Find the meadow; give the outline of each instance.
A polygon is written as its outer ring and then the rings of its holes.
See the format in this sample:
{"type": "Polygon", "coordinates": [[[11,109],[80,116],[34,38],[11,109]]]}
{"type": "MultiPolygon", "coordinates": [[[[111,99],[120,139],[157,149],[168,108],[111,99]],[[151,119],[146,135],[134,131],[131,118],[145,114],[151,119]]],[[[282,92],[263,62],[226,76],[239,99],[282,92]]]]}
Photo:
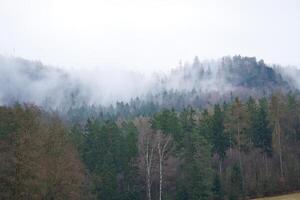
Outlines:
{"type": "Polygon", "coordinates": [[[300,200],[300,192],[291,194],[276,196],[272,197],[268,197],[256,199],[257,200],[300,200]]]}

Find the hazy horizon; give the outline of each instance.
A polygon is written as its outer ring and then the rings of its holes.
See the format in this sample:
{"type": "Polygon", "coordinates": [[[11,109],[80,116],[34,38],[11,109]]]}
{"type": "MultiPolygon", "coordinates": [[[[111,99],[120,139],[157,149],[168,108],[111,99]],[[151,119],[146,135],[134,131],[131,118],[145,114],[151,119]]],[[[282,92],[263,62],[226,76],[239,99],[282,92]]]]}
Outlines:
{"type": "Polygon", "coordinates": [[[224,2],[215,0],[194,1],[190,0],[166,1],[142,1],[130,0],[125,2],[119,1],[93,1],[45,0],[41,1],[33,0],[0,0],[0,54],[40,61],[45,64],[63,68],[98,68],[102,70],[127,70],[143,72],[167,71],[177,66],[180,62],[191,61],[196,55],[201,60],[219,58],[223,56],[240,54],[246,56],[255,56],[259,59],[264,59],[266,63],[300,66],[299,50],[300,46],[300,11],[300,2],[295,0],[281,1],[277,0],[253,1],[244,1],[232,0],[224,2]]]}

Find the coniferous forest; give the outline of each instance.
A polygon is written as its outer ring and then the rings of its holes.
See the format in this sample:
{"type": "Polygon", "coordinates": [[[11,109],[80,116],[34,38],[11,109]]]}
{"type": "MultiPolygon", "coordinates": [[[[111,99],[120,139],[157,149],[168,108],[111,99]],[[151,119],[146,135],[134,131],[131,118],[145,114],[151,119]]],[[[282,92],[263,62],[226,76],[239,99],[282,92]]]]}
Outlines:
{"type": "Polygon", "coordinates": [[[300,0],[98,0],[0,0],[0,200],[300,200],[300,0]]]}
{"type": "MultiPolygon", "coordinates": [[[[291,81],[282,77],[279,69],[269,67],[253,58],[234,57],[221,60],[226,69],[231,69],[229,79],[238,89],[222,94],[200,92],[201,88],[195,88],[190,92],[179,90],[164,90],[160,93],[150,96],[148,100],[136,98],[129,103],[119,102],[110,106],[90,105],[83,102],[80,106],[73,104],[65,109],[49,109],[46,105],[35,103],[13,102],[0,106],[0,199],[75,199],[128,200],[142,199],[151,200],[239,200],[285,193],[300,190],[300,101],[298,90],[291,87],[291,81]],[[247,68],[249,73],[238,76],[247,68]]],[[[196,59],[192,66],[178,69],[177,74],[183,71],[186,79],[190,81],[194,71],[203,73],[198,76],[200,81],[206,72],[196,59]]],[[[173,76],[161,80],[163,86],[173,76]]],[[[79,101],[73,95],[70,101],[79,101]]],[[[215,74],[224,74],[217,70],[215,74]]]]}
{"type": "Polygon", "coordinates": [[[98,92],[87,87],[79,80],[72,78],[69,74],[42,64],[21,59],[0,57],[1,70],[9,70],[13,67],[14,73],[2,74],[6,87],[1,88],[0,127],[0,199],[38,199],[52,200],[57,199],[146,200],[241,200],[292,192],[300,189],[300,97],[295,75],[300,71],[289,72],[287,68],[267,65],[262,60],[258,61],[253,57],[234,56],[208,62],[200,62],[196,56],[192,64],[180,66],[165,77],[155,77],[153,85],[142,95],[133,97],[128,101],[119,101],[106,105],[98,98],[99,104],[87,100],[94,94],[83,95],[85,91],[98,92]]]}

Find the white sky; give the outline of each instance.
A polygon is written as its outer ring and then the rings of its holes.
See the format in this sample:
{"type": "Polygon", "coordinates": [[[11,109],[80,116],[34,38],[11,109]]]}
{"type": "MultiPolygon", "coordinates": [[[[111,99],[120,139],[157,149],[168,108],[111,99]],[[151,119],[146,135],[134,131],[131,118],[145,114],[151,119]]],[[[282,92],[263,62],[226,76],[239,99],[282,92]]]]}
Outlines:
{"type": "Polygon", "coordinates": [[[142,0],[0,0],[0,54],[19,56],[29,59],[39,60],[47,64],[65,67],[98,67],[103,69],[114,68],[120,68],[139,71],[165,70],[178,65],[179,61],[192,61],[193,57],[198,55],[200,59],[218,58],[225,55],[233,55],[238,54],[263,58],[266,62],[300,66],[300,0],[294,0],[142,0]]]}

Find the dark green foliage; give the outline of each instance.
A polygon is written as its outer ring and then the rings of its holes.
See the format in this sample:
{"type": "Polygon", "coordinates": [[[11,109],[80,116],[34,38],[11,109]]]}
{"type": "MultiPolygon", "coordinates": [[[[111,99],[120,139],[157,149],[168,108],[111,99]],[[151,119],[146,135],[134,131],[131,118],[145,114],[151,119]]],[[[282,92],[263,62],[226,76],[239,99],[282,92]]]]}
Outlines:
{"type": "Polygon", "coordinates": [[[298,113],[299,111],[300,113],[299,105],[299,101],[297,101],[297,96],[294,94],[290,92],[287,94],[286,111],[285,116],[286,120],[284,124],[283,123],[284,128],[286,131],[287,136],[290,141],[294,141],[294,142],[300,139],[300,117],[298,113]]]}
{"type": "Polygon", "coordinates": [[[211,127],[211,133],[212,149],[213,153],[216,153],[219,157],[222,162],[224,160],[226,156],[226,152],[229,147],[229,140],[228,136],[224,133],[224,113],[221,109],[219,105],[215,105],[214,109],[214,113],[212,117],[211,127]]]}
{"type": "MultiPolygon", "coordinates": [[[[12,108],[0,107],[0,199],[26,199],[25,196],[31,199],[81,199],[85,197],[90,199],[125,200],[145,199],[146,195],[145,172],[145,164],[146,150],[153,151],[151,170],[151,191],[152,200],[158,199],[159,193],[159,186],[162,185],[162,199],[195,200],[218,200],[227,199],[238,200],[300,189],[300,152],[299,148],[300,120],[300,100],[297,94],[290,93],[286,95],[278,93],[272,99],[264,98],[259,99],[250,98],[246,101],[232,98],[233,102],[224,102],[222,106],[216,105],[205,110],[188,107],[178,111],[165,109],[159,112],[152,110],[151,117],[139,117],[133,120],[134,112],[130,107],[138,105],[119,103],[116,110],[112,107],[105,111],[111,115],[93,113],[92,109],[86,111],[82,107],[83,118],[90,117],[83,123],[79,116],[80,112],[76,111],[75,120],[66,124],[72,128],[68,129],[57,118],[35,107],[17,105],[12,108]],[[170,142],[163,157],[158,155],[160,145],[165,145],[166,141],[170,142]],[[162,169],[163,180],[161,184],[159,170],[162,169]],[[157,161],[161,161],[161,169],[157,161]],[[88,190],[82,189],[88,186],[88,190]]],[[[143,113],[149,112],[155,107],[149,106],[149,110],[143,113]]],[[[136,103],[142,104],[141,100],[136,99],[136,103]]],[[[196,59],[194,66],[198,66],[196,59]]]]}
{"type": "Polygon", "coordinates": [[[213,199],[216,200],[223,200],[224,198],[224,192],[223,188],[219,174],[216,174],[214,177],[212,189],[213,199]]]}
{"type": "Polygon", "coordinates": [[[138,153],[137,144],[137,131],[132,122],[123,122],[120,128],[116,123],[109,121],[103,122],[88,120],[84,132],[73,132],[74,138],[76,140],[81,139],[79,149],[83,159],[92,176],[93,186],[93,191],[97,199],[110,199],[114,200],[119,199],[138,199],[138,191],[136,185],[136,175],[137,177],[136,161],[138,153]],[[79,136],[74,136],[77,134],[82,134],[79,136]]]}
{"type": "Polygon", "coordinates": [[[259,108],[257,116],[255,132],[254,140],[254,144],[258,147],[262,149],[264,153],[265,153],[269,156],[271,156],[272,152],[272,131],[270,127],[267,114],[268,110],[268,104],[266,99],[261,99],[259,102],[259,108]]]}
{"type": "Polygon", "coordinates": [[[243,188],[243,178],[241,173],[241,169],[240,168],[238,163],[234,164],[231,170],[230,183],[230,190],[229,199],[232,200],[237,200],[242,198],[244,193],[243,188]]]}
{"type": "Polygon", "coordinates": [[[182,126],[183,137],[181,142],[180,142],[182,154],[181,155],[185,163],[181,166],[183,175],[180,179],[178,184],[177,195],[177,199],[189,199],[194,200],[198,199],[203,200],[211,198],[212,171],[211,164],[210,162],[211,158],[211,145],[207,137],[206,132],[207,128],[205,123],[203,123],[207,120],[204,116],[202,126],[197,125],[195,117],[196,113],[192,108],[188,108],[180,114],[180,119],[182,126]]]}
{"type": "Polygon", "coordinates": [[[211,147],[207,140],[201,135],[197,131],[193,131],[188,137],[190,137],[186,144],[185,149],[184,159],[185,163],[182,168],[184,174],[182,179],[182,183],[179,185],[177,197],[178,199],[183,198],[181,199],[202,200],[209,199],[211,195],[211,191],[212,177],[211,175],[212,171],[210,162],[211,154],[211,147]]]}
{"type": "Polygon", "coordinates": [[[179,137],[178,134],[180,134],[180,127],[179,120],[175,111],[173,110],[163,110],[163,111],[158,113],[154,115],[152,122],[151,120],[152,128],[154,129],[158,129],[162,131],[166,134],[171,134],[175,136],[175,137],[179,137]]]}
{"type": "Polygon", "coordinates": [[[138,133],[136,128],[132,122],[123,122],[122,125],[122,130],[123,136],[125,140],[125,145],[123,151],[125,160],[124,164],[124,168],[122,169],[123,173],[122,172],[123,177],[122,184],[122,199],[127,200],[132,200],[139,199],[139,193],[137,185],[137,180],[138,172],[137,174],[138,167],[136,163],[137,162],[138,150],[137,143],[138,145],[138,133]]]}
{"type": "Polygon", "coordinates": [[[258,114],[258,110],[259,108],[255,100],[251,96],[246,103],[246,110],[248,117],[249,122],[248,123],[248,127],[246,131],[246,133],[249,139],[249,145],[252,146],[254,145],[254,143],[256,136],[257,132],[258,114]]]}

